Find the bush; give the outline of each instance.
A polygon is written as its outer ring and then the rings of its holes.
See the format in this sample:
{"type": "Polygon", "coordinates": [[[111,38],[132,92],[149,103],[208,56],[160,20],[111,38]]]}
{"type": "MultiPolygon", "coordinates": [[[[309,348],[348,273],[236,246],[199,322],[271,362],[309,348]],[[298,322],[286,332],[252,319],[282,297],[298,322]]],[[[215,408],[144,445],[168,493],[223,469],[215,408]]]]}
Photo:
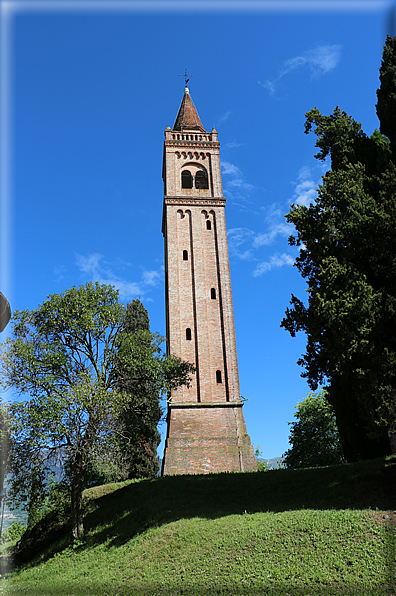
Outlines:
{"type": "Polygon", "coordinates": [[[14,522],[9,528],[2,533],[1,538],[2,544],[10,541],[19,541],[26,529],[21,522],[14,522]]]}

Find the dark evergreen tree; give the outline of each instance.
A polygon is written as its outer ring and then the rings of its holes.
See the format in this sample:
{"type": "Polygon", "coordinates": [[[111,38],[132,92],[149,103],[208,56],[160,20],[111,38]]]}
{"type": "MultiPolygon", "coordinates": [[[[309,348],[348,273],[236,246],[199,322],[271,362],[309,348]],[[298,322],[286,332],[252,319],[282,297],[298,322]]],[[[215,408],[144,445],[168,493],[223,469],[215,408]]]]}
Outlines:
{"type": "MultiPolygon", "coordinates": [[[[155,384],[144,378],[140,380],[124,371],[120,365],[117,383],[120,390],[134,396],[133,407],[125,410],[120,417],[119,422],[123,430],[123,441],[120,446],[120,450],[127,464],[129,478],[149,477],[158,474],[159,466],[157,454],[157,448],[160,442],[160,435],[157,428],[163,412],[160,403],[160,396],[155,384]]],[[[149,348],[151,341],[150,325],[148,313],[138,298],[127,305],[124,325],[121,333],[128,334],[134,334],[144,344],[149,348]]]]}
{"type": "MultiPolygon", "coordinates": [[[[294,224],[297,234],[289,239],[289,244],[302,247],[295,264],[308,284],[308,305],[294,296],[282,324],[293,336],[301,329],[307,333],[307,349],[299,362],[305,369],[304,374],[313,390],[327,382],[328,401],[333,405],[345,457],[349,461],[374,457],[388,453],[390,448],[389,433],[396,432],[396,338],[393,331],[396,312],[396,168],[388,139],[376,130],[370,138],[366,136],[357,122],[337,107],[330,116],[323,116],[316,107],[306,114],[306,134],[313,129],[317,137],[318,159],[331,158],[331,170],[324,176],[314,203],[309,206],[292,205],[286,220],[294,224]]],[[[396,67],[395,38],[387,38],[382,69],[383,78],[396,67]]],[[[387,91],[382,86],[378,94],[378,114],[385,121],[390,115],[392,86],[388,84],[387,91]]],[[[392,136],[393,130],[389,122],[383,126],[381,121],[381,130],[392,136]]]]}
{"type": "Polygon", "coordinates": [[[382,62],[380,70],[380,87],[377,91],[378,102],[376,107],[378,117],[380,121],[380,131],[383,135],[387,136],[391,144],[392,151],[395,155],[396,149],[396,54],[396,37],[387,36],[386,44],[384,48],[382,62]]]}

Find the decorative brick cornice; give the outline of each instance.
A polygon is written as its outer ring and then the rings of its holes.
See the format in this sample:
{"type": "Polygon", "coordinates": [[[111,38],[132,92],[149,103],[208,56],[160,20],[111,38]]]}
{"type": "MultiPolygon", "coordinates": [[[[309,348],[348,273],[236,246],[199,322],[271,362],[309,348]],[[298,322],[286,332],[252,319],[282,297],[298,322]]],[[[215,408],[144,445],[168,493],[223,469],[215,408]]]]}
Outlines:
{"type": "Polygon", "coordinates": [[[179,140],[166,140],[164,144],[168,147],[168,146],[175,147],[189,147],[187,148],[196,147],[202,147],[218,149],[220,146],[220,142],[210,141],[201,141],[193,140],[195,141],[179,140]]]}
{"type": "Polygon", "coordinates": [[[196,206],[194,205],[203,206],[210,206],[225,207],[226,200],[224,197],[220,198],[201,198],[203,199],[184,197],[164,197],[164,205],[181,206],[196,206]]]}
{"type": "Polygon", "coordinates": [[[239,407],[243,407],[243,403],[239,401],[231,401],[227,402],[180,402],[176,403],[168,402],[168,407],[172,409],[189,408],[222,408],[239,407]]]}

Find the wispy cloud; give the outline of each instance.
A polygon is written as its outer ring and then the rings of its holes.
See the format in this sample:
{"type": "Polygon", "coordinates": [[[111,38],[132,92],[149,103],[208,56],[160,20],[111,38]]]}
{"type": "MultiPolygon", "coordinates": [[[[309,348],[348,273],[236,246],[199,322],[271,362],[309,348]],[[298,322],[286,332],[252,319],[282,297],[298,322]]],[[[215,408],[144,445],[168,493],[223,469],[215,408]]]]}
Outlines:
{"type": "Polygon", "coordinates": [[[75,254],[77,266],[84,275],[91,281],[96,281],[102,284],[113,285],[119,290],[121,299],[127,299],[138,296],[144,296],[148,290],[161,284],[162,275],[161,271],[151,270],[143,270],[141,280],[137,282],[132,282],[122,278],[115,273],[109,264],[105,262],[102,255],[98,253],[93,253],[85,255],[75,254]]]}
{"type": "Polygon", "coordinates": [[[319,181],[315,182],[312,177],[311,168],[305,166],[299,170],[298,181],[296,184],[294,193],[291,200],[291,203],[302,205],[308,207],[314,200],[317,194],[317,189],[319,181]]]}
{"type": "Polygon", "coordinates": [[[268,261],[264,261],[258,264],[253,272],[253,276],[258,277],[271,270],[272,269],[281,267],[285,265],[293,266],[294,262],[294,258],[291,255],[285,253],[272,255],[268,261]]]}
{"type": "Polygon", "coordinates": [[[287,237],[292,234],[293,227],[285,221],[284,213],[278,204],[274,203],[264,207],[259,217],[264,217],[265,230],[258,233],[248,228],[235,228],[229,229],[228,234],[229,249],[231,255],[243,260],[257,260],[257,250],[264,246],[269,246],[275,243],[278,237],[287,237]]]}
{"type": "Polygon", "coordinates": [[[323,46],[319,46],[304,53],[303,55],[295,57],[286,61],[283,69],[280,73],[279,78],[297,69],[307,66],[313,76],[324,74],[335,68],[340,60],[341,52],[341,45],[325,45],[323,46]]]}
{"type": "Polygon", "coordinates": [[[231,114],[231,111],[226,111],[216,119],[216,126],[220,126],[226,121],[227,121],[231,114]]]}
{"type": "Polygon", "coordinates": [[[285,221],[284,212],[277,203],[273,203],[273,204],[266,206],[264,210],[265,216],[265,222],[267,227],[265,232],[258,233],[255,237],[253,245],[256,249],[262,246],[267,246],[273,243],[278,236],[288,237],[292,232],[292,226],[285,221]]]}
{"type": "MultiPolygon", "coordinates": [[[[286,239],[294,233],[294,226],[286,221],[285,214],[289,211],[291,203],[308,206],[314,201],[320,180],[315,181],[312,171],[307,165],[300,169],[294,185],[293,196],[283,203],[273,203],[262,207],[260,217],[263,229],[258,232],[248,228],[233,228],[228,230],[228,238],[230,255],[244,261],[254,261],[258,262],[251,274],[255,277],[259,277],[272,270],[287,265],[293,265],[298,250],[289,249],[289,253],[285,251],[286,239]],[[263,259],[261,254],[263,250],[268,252],[268,246],[277,251],[263,259]]],[[[237,180],[241,174],[236,165],[225,162],[225,172],[227,172],[237,180]]]]}
{"type": "Polygon", "coordinates": [[[283,67],[276,78],[272,80],[267,80],[263,82],[259,81],[257,82],[266,89],[271,95],[275,94],[277,86],[282,78],[286,75],[297,70],[305,67],[309,69],[312,77],[316,78],[333,70],[339,62],[341,57],[341,46],[337,44],[332,45],[324,45],[318,46],[303,53],[302,55],[296,56],[284,62],[283,67]]]}
{"type": "Polygon", "coordinates": [[[243,260],[247,260],[253,258],[253,252],[252,248],[246,248],[246,244],[252,244],[252,240],[254,240],[254,232],[247,228],[233,228],[229,229],[227,235],[230,254],[239,258],[243,260]]]}
{"type": "Polygon", "coordinates": [[[253,185],[246,182],[242,173],[240,169],[236,166],[224,160],[221,164],[224,176],[231,176],[224,184],[228,187],[235,187],[247,191],[251,191],[254,187],[253,185]]]}
{"type": "Polygon", "coordinates": [[[232,148],[236,148],[245,145],[245,143],[239,143],[234,140],[235,141],[226,142],[228,143],[223,143],[222,146],[223,148],[227,148],[231,149],[232,148]]]}

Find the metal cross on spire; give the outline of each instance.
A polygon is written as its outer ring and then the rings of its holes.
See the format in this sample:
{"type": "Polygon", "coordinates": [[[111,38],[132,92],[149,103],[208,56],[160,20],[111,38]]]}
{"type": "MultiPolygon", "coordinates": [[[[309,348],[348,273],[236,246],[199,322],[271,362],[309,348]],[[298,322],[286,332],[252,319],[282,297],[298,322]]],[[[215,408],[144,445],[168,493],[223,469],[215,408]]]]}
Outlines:
{"type": "Polygon", "coordinates": [[[187,73],[187,69],[185,69],[185,71],[184,75],[179,74],[179,76],[184,76],[185,80],[185,84],[187,87],[187,83],[188,83],[190,79],[186,77],[191,77],[194,75],[188,75],[187,73]]]}

